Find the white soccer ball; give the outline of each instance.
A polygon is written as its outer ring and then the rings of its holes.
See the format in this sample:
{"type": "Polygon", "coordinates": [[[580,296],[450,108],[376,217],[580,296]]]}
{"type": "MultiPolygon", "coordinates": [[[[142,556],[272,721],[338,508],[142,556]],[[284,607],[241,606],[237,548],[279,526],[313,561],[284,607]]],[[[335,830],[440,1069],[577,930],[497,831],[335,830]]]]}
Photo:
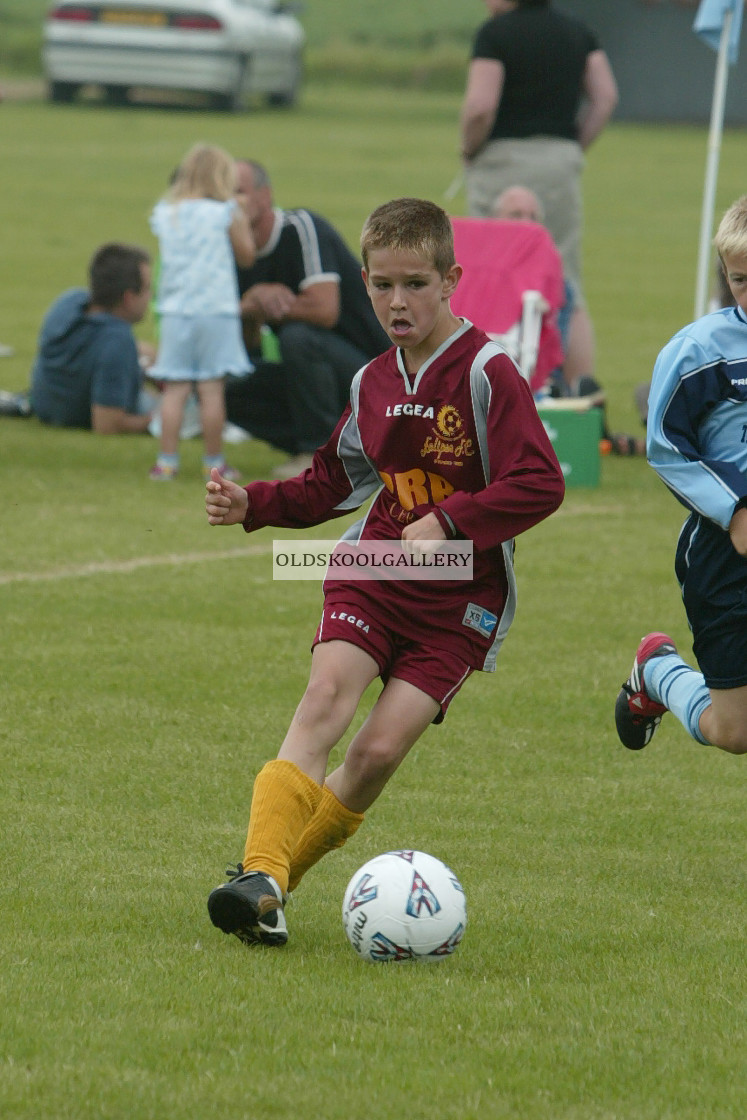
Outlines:
{"type": "Polygon", "coordinates": [[[413,960],[437,963],[453,953],[463,936],[467,923],[465,894],[457,877],[443,862],[431,855],[419,851],[401,850],[378,855],[362,866],[350,880],[345,893],[342,909],[343,926],[351,946],[362,959],[373,962],[413,960]]]}

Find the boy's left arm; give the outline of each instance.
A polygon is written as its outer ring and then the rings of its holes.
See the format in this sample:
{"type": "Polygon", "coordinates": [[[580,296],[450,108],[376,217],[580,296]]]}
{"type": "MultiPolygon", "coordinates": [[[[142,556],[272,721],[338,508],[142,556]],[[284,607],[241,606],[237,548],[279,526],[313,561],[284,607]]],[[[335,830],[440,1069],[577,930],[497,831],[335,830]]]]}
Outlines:
{"type": "Polygon", "coordinates": [[[561,504],[565,490],[564,477],[551,443],[539,416],[528,384],[514,368],[507,372],[504,365],[501,377],[491,378],[492,388],[486,423],[486,436],[490,467],[490,480],[484,488],[474,493],[457,491],[442,501],[434,511],[448,537],[457,534],[473,541],[478,550],[494,547],[522,533],[554,512],[561,504]]]}

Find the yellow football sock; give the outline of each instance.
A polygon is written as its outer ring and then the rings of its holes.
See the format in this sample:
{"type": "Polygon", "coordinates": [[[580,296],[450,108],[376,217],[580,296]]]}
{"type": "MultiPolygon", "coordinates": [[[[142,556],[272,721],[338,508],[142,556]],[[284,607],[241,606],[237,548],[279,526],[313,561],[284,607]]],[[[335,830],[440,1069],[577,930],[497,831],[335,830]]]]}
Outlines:
{"type": "Polygon", "coordinates": [[[294,763],[284,760],[274,760],[265,765],[255,779],[249,826],[243,862],[244,870],[259,870],[271,875],[277,882],[283,892],[287,891],[290,859],[307,824],[313,816],[321,798],[322,788],[294,763]]]}
{"type": "Polygon", "coordinates": [[[307,824],[297,843],[290,862],[288,889],[293,891],[305,873],[328,852],[342,846],[357,830],[364,818],[364,814],[354,812],[343,805],[328,787],[324,785],[316,811],[307,824]]]}

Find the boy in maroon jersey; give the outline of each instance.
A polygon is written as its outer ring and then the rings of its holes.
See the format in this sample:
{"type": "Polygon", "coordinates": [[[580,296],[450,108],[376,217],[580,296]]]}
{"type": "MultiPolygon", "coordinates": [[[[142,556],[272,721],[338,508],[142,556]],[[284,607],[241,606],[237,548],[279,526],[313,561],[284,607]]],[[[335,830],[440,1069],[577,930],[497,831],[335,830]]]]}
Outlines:
{"type": "Polygon", "coordinates": [[[402,198],[382,205],[367,218],[361,237],[364,280],[376,314],[395,346],[360,369],[352,384],[350,402],[332,435],[303,474],[285,482],[256,481],[243,489],[215,472],[207,485],[206,509],[210,525],[242,524],[247,533],[266,526],[302,528],[344,515],[375,494],[365,518],[345,534],[348,541],[396,541],[417,557],[429,557],[443,540],[462,538],[474,542],[473,577],[471,581],[353,581],[326,579],[323,615],[313,645],[310,679],[276,759],[266,764],[255,780],[245,855],[235,877],[212,892],[207,905],[214,925],[250,944],[282,945],[288,940],[282,901],[308,868],[355,833],[365,813],[429,723],[441,721],[453,696],[474,669],[490,670],[514,613],[513,538],[551,514],[563,500],[563,476],[524,379],[504,349],[451,311],[449,302],[463,270],[455,261],[451,223],[443,209],[425,200],[402,198]],[[326,775],[328,755],[351,724],[364,690],[379,675],[385,687],[336,770],[326,775]]]}

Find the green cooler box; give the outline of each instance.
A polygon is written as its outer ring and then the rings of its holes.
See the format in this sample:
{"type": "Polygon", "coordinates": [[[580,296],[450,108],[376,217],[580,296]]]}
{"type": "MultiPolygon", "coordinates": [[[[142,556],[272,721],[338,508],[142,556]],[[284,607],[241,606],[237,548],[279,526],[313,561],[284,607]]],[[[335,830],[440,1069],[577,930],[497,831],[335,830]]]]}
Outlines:
{"type": "Polygon", "coordinates": [[[562,469],[567,487],[593,487],[598,485],[600,477],[600,443],[602,432],[602,413],[600,408],[592,408],[582,411],[554,406],[544,406],[541,402],[538,406],[538,412],[550,439],[562,469]]]}

